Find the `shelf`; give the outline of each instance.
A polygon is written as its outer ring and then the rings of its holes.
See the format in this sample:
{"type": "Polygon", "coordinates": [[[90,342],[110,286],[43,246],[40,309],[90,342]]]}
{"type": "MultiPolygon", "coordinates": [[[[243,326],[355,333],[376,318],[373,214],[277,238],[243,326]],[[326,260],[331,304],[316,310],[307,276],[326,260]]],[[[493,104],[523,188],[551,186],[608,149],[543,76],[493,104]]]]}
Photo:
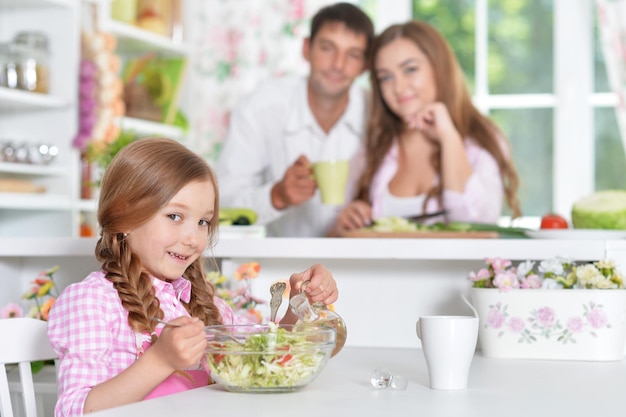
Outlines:
{"type": "Polygon", "coordinates": [[[0,111],[27,110],[43,110],[61,108],[68,106],[70,104],[63,100],[48,95],[0,87],[0,111]]]}
{"type": "Polygon", "coordinates": [[[133,131],[140,136],[160,136],[178,140],[184,139],[185,134],[183,129],[170,125],[145,120],[134,118],[124,117],[120,119],[120,127],[125,130],[133,131]]]}
{"type": "Polygon", "coordinates": [[[27,175],[38,176],[63,176],[67,175],[67,170],[65,167],[57,166],[53,164],[49,165],[37,165],[22,163],[14,163],[0,162],[0,173],[7,173],[27,175]]]}
{"type": "Polygon", "coordinates": [[[42,210],[46,211],[51,210],[69,210],[71,207],[71,202],[69,197],[63,195],[43,193],[39,194],[19,193],[0,192],[0,209],[29,210],[42,210]]]}
{"type": "Polygon", "coordinates": [[[0,8],[9,7],[13,8],[22,7],[42,7],[49,6],[72,7],[74,1],[70,0],[0,0],[0,8]]]}
{"type": "Polygon", "coordinates": [[[155,52],[163,55],[178,56],[186,56],[190,54],[190,49],[188,45],[174,42],[170,38],[162,36],[110,19],[105,22],[103,30],[107,31],[114,35],[117,39],[117,52],[123,54],[144,54],[148,52],[155,52]]]}
{"type": "Polygon", "coordinates": [[[78,209],[81,169],[78,150],[72,147],[72,140],[78,129],[78,89],[80,50],[80,29],[83,0],[0,0],[0,24],[3,36],[8,37],[23,31],[40,31],[46,36],[50,52],[47,62],[50,92],[45,94],[0,86],[0,141],[23,141],[31,146],[40,143],[57,147],[58,156],[46,164],[33,164],[18,162],[0,162],[0,178],[30,182],[45,189],[44,192],[9,192],[10,188],[4,188],[5,192],[0,192],[0,235],[9,239],[22,237],[28,240],[40,236],[79,236],[80,213],[78,209]]]}
{"type": "Polygon", "coordinates": [[[34,256],[58,257],[69,256],[89,256],[93,257],[94,248],[98,238],[47,237],[39,237],[35,238],[29,237],[16,237],[4,238],[0,237],[0,257],[23,256],[23,257],[34,256]]]}
{"type": "Polygon", "coordinates": [[[81,199],[78,205],[79,210],[85,212],[96,212],[97,210],[98,201],[95,199],[88,199],[90,200],[81,199]]]}

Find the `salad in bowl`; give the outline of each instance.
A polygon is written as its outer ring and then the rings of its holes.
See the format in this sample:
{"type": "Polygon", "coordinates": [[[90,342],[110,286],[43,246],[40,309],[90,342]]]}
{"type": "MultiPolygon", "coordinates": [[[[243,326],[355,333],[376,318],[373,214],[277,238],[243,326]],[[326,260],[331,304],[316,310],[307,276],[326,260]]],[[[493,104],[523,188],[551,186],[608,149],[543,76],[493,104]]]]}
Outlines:
{"type": "Polygon", "coordinates": [[[209,326],[205,328],[208,344],[203,363],[213,380],[227,390],[237,392],[284,392],[300,390],[314,380],[325,366],[335,345],[336,332],[333,328],[310,326],[296,329],[293,325],[281,325],[270,323],[259,325],[221,325],[209,326]]]}

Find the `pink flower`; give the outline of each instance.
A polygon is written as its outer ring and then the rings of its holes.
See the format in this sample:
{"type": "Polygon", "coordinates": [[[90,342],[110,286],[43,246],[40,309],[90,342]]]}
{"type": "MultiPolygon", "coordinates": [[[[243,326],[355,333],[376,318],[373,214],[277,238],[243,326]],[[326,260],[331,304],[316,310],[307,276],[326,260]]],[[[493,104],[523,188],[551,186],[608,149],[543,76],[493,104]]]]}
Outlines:
{"type": "Polygon", "coordinates": [[[566,327],[567,325],[567,329],[573,333],[579,333],[583,331],[584,325],[582,318],[578,317],[571,317],[567,322],[566,327]]]}
{"type": "Polygon", "coordinates": [[[483,268],[478,271],[478,273],[470,272],[469,277],[469,278],[472,282],[481,281],[490,278],[490,273],[487,269],[483,268]]]}
{"type": "Polygon", "coordinates": [[[489,311],[487,318],[487,326],[490,327],[497,329],[502,327],[505,321],[505,316],[499,309],[493,308],[489,311]]]}
{"type": "Polygon", "coordinates": [[[262,66],[264,66],[266,63],[268,58],[268,54],[266,50],[264,49],[259,50],[258,59],[257,65],[262,66]]]}
{"type": "Polygon", "coordinates": [[[25,293],[22,296],[23,299],[33,299],[37,297],[38,295],[39,290],[39,286],[35,285],[29,290],[25,293]]]}
{"type": "Polygon", "coordinates": [[[488,258],[487,257],[486,262],[495,272],[502,271],[503,271],[512,264],[510,260],[508,260],[500,258],[488,258]]]}
{"type": "Polygon", "coordinates": [[[534,289],[541,288],[542,284],[542,280],[539,276],[535,274],[531,274],[520,279],[520,284],[521,288],[526,289],[534,289]]]}
{"type": "Polygon", "coordinates": [[[513,288],[519,288],[520,284],[514,271],[501,271],[496,273],[496,275],[493,281],[493,285],[498,288],[502,291],[507,291],[513,288]]]}
{"type": "Polygon", "coordinates": [[[598,329],[604,327],[608,324],[608,320],[604,312],[601,308],[592,308],[587,314],[587,318],[590,324],[594,329],[598,329]]]}
{"type": "Polygon", "coordinates": [[[554,326],[555,315],[554,310],[549,307],[543,307],[537,310],[537,320],[541,326],[545,327],[550,328],[554,326]]]}
{"type": "Polygon", "coordinates": [[[246,316],[256,323],[262,323],[263,319],[262,314],[257,310],[253,308],[250,308],[245,311],[244,315],[246,316]]]}
{"type": "Polygon", "coordinates": [[[289,0],[289,8],[287,16],[287,20],[296,21],[300,19],[304,18],[305,11],[304,2],[303,0],[289,0]]]}
{"type": "Polygon", "coordinates": [[[0,310],[0,317],[1,319],[12,318],[18,318],[23,316],[23,311],[20,305],[13,303],[11,303],[6,306],[0,310]]]}
{"type": "Polygon", "coordinates": [[[525,327],[525,324],[523,320],[519,317],[512,317],[509,321],[508,326],[509,330],[515,333],[519,333],[523,331],[525,327]]]}

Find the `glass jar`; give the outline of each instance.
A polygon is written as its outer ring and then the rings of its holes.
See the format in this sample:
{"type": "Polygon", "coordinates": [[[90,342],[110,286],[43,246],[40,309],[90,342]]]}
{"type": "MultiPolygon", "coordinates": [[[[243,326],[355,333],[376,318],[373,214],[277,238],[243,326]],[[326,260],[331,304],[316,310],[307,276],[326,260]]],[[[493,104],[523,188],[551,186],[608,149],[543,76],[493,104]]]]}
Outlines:
{"type": "Polygon", "coordinates": [[[0,43],[0,87],[8,87],[7,78],[7,66],[9,59],[9,45],[4,43],[0,43]]]}
{"type": "Polygon", "coordinates": [[[172,0],[137,0],[137,26],[143,29],[157,34],[162,36],[171,37],[172,35],[172,0]]]}
{"type": "Polygon", "coordinates": [[[137,0],[113,0],[111,3],[111,17],[115,20],[132,25],[135,25],[137,20],[137,0]]]}
{"type": "Polygon", "coordinates": [[[48,40],[45,34],[38,32],[20,32],[15,36],[14,43],[19,53],[18,70],[18,88],[32,92],[43,93],[48,93],[49,89],[49,63],[48,40]]]}
{"type": "Polygon", "coordinates": [[[171,16],[172,34],[171,36],[173,41],[179,43],[183,42],[184,38],[183,23],[183,9],[182,0],[172,0],[172,11],[171,16]]]}
{"type": "Polygon", "coordinates": [[[18,55],[15,46],[11,43],[0,44],[0,86],[10,88],[18,88],[18,77],[17,73],[18,69],[18,55]]]}
{"type": "Polygon", "coordinates": [[[295,330],[303,329],[307,326],[320,326],[333,328],[336,332],[336,342],[330,357],[332,357],[339,353],[345,344],[347,337],[347,328],[343,319],[326,305],[322,303],[316,303],[310,304],[307,297],[303,292],[290,299],[290,309],[299,319],[296,323],[295,330]]]}

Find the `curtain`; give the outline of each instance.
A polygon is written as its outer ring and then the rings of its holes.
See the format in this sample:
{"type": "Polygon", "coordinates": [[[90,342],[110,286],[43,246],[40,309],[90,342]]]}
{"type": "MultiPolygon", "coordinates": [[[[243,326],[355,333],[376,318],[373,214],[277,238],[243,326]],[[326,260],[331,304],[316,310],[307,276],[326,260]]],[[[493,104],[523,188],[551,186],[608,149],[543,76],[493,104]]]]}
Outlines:
{"type": "Polygon", "coordinates": [[[616,114],[619,127],[624,148],[626,151],[626,0],[596,0],[599,34],[606,65],[609,82],[613,91],[617,94],[618,100],[616,108],[616,114]]]}
{"type": "Polygon", "coordinates": [[[186,23],[186,37],[194,50],[190,63],[188,77],[193,89],[184,100],[183,106],[189,118],[194,136],[191,140],[194,148],[210,161],[216,159],[227,131],[230,111],[243,95],[250,92],[260,83],[270,77],[288,74],[307,74],[308,66],[301,53],[303,39],[308,35],[310,19],[320,8],[333,2],[328,0],[197,0],[192,3],[186,23]]]}

